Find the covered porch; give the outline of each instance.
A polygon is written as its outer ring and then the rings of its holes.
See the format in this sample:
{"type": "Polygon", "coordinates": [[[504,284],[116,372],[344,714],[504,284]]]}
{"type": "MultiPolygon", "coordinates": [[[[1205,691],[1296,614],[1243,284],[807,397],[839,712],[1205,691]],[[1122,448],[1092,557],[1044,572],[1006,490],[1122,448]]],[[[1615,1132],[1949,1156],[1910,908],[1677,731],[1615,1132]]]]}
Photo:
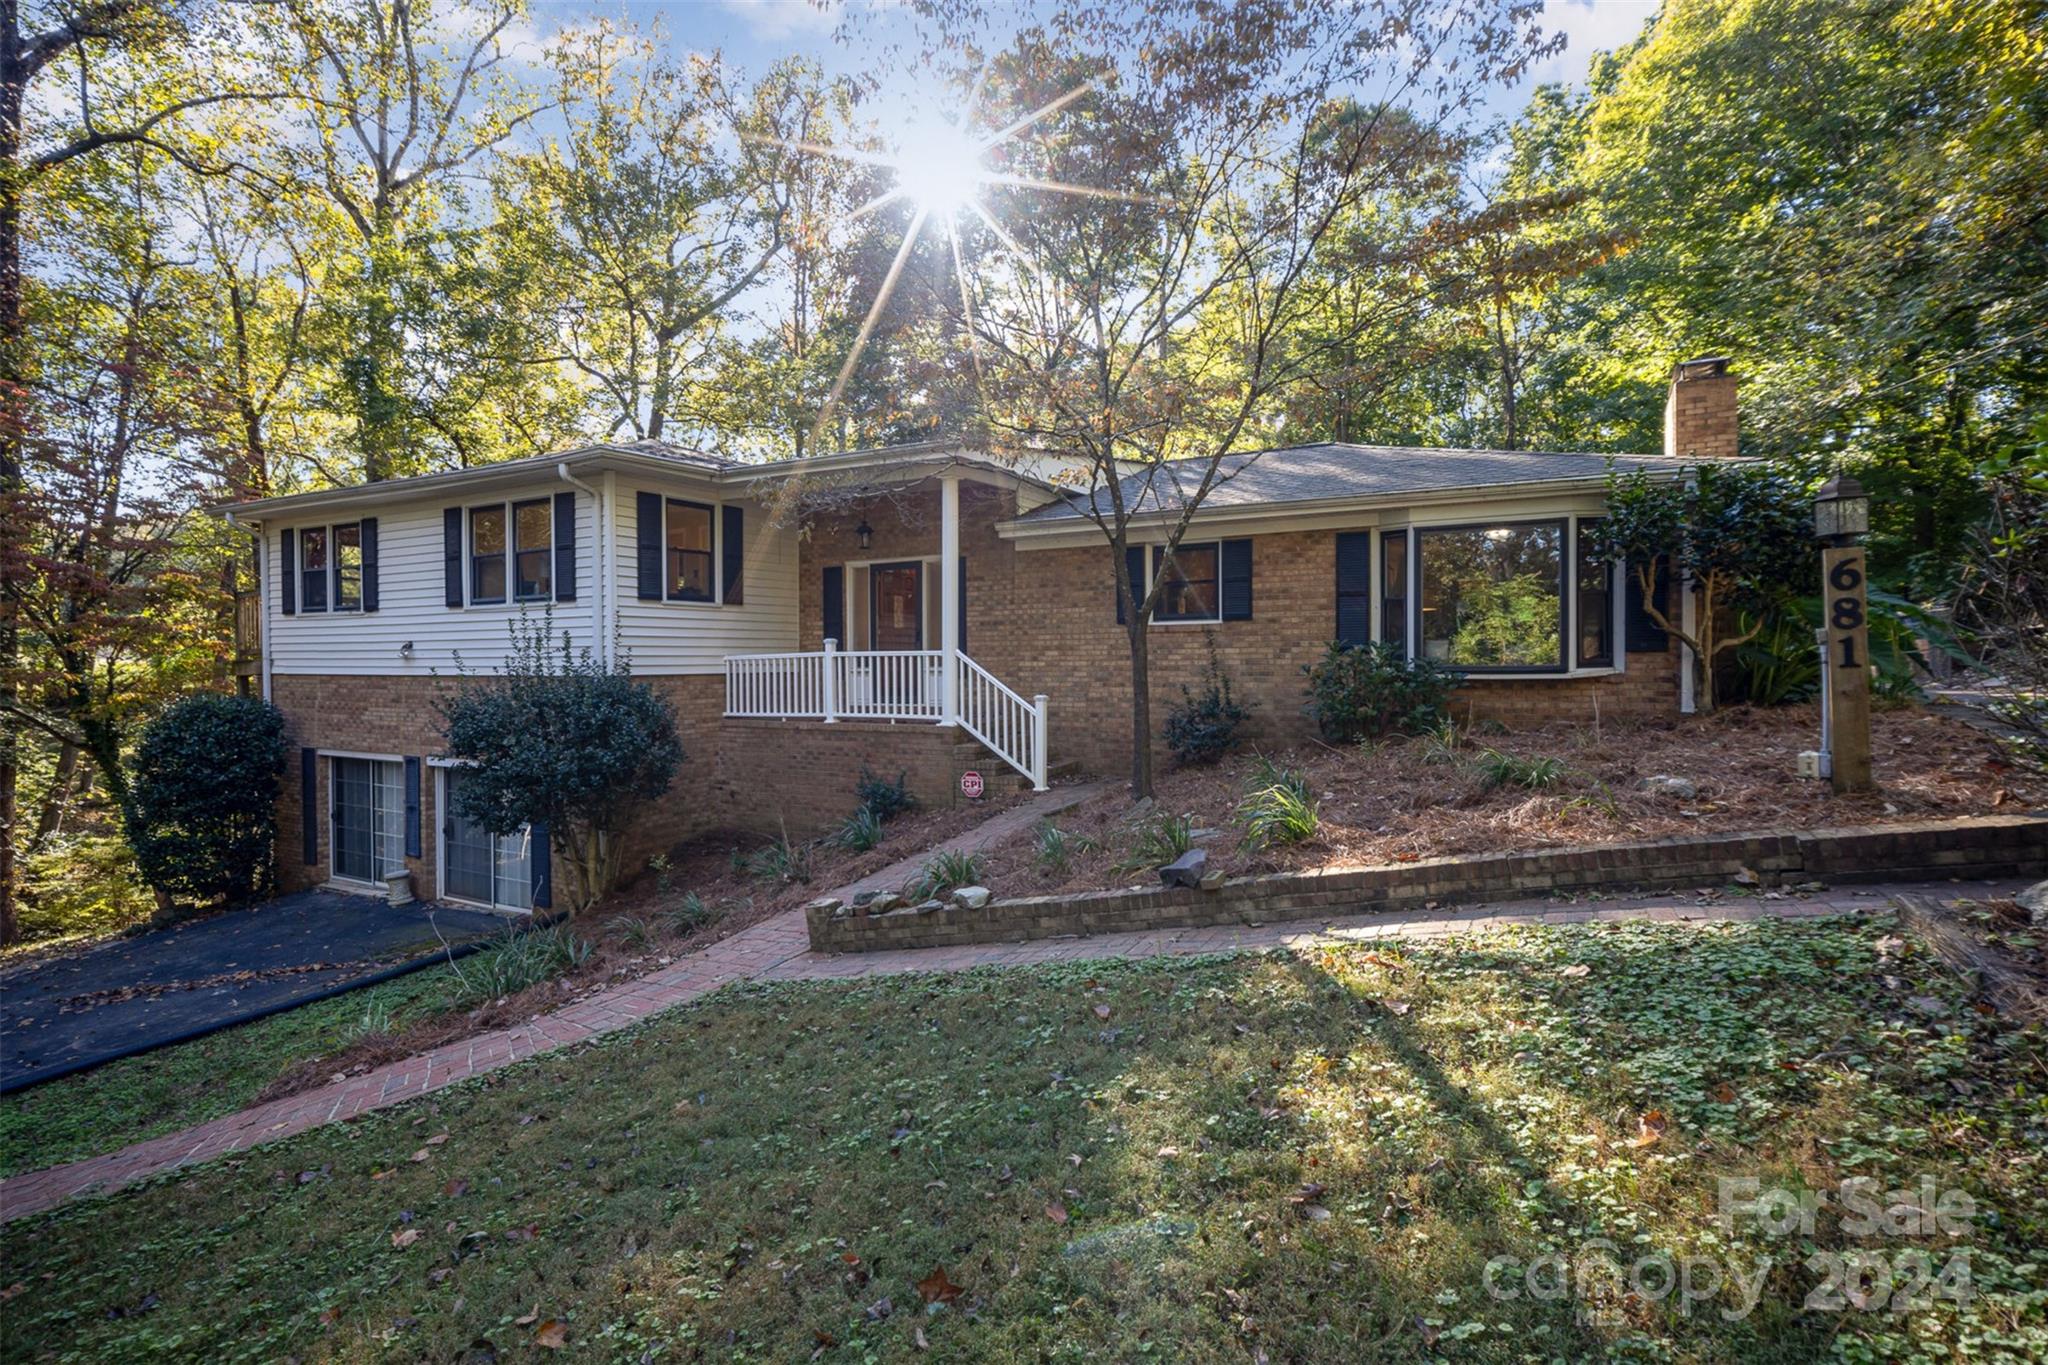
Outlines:
{"type": "Polygon", "coordinates": [[[1013,514],[1015,477],[946,465],[886,484],[829,486],[803,511],[802,641],[817,648],[724,657],[726,716],[835,723],[848,720],[918,723],[959,728],[1043,791],[1047,785],[1047,701],[1043,693],[1025,697],[968,651],[967,583],[977,559],[986,573],[994,516],[1013,514]],[[975,534],[963,533],[962,483],[973,485],[975,534]]]}

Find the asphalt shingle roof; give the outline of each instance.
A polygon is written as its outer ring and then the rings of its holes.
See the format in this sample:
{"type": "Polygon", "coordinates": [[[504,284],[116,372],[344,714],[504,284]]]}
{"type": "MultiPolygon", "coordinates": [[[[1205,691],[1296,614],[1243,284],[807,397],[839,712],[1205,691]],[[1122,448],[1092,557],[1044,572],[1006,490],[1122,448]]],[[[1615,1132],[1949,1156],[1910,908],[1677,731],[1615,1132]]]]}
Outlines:
{"type": "MultiPolygon", "coordinates": [[[[1621,468],[1677,469],[1687,462],[1659,455],[1621,455],[1375,446],[1341,443],[1323,443],[1226,456],[1217,482],[1203,502],[1204,511],[1356,498],[1395,498],[1408,494],[1510,485],[1603,478],[1611,459],[1621,468]]],[[[1199,485],[1207,460],[1197,459],[1164,463],[1121,480],[1125,505],[1136,512],[1177,510],[1199,485]]],[[[1026,514],[1025,523],[1080,519],[1089,506],[1087,497],[1079,493],[1026,514]]],[[[1106,513],[1112,505],[1107,488],[1095,492],[1096,505],[1106,513]]]]}

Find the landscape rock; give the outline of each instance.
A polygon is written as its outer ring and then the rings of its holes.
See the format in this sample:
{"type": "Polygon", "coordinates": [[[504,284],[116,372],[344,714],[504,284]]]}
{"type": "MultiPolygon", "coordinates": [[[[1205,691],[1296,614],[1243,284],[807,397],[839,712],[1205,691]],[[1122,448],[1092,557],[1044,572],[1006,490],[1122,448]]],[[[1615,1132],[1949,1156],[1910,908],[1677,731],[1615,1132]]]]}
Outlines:
{"type": "Polygon", "coordinates": [[[1222,887],[1227,878],[1227,874],[1220,870],[1215,870],[1204,873],[1199,882],[1200,889],[1207,891],[1216,891],[1222,887]]]}
{"type": "Polygon", "coordinates": [[[2048,880],[2044,880],[2018,893],[2015,897],[2016,904],[2029,912],[2030,923],[2037,925],[2048,923],[2048,880]]]}
{"type": "Polygon", "coordinates": [[[943,908],[943,903],[935,898],[919,902],[910,908],[915,914],[924,915],[934,913],[943,908]]]}
{"type": "Polygon", "coordinates": [[[1643,789],[1661,795],[1680,800],[1694,800],[1698,795],[1697,785],[1689,779],[1671,775],[1660,774],[1645,777],[1640,784],[1643,789]]]}
{"type": "Polygon", "coordinates": [[[806,908],[807,913],[813,911],[820,914],[835,915],[843,909],[843,903],[838,897],[820,897],[810,903],[806,908]]]}
{"type": "Polygon", "coordinates": [[[1158,869],[1162,884],[1169,887],[1194,887],[1199,885],[1207,870],[1208,853],[1205,849],[1195,848],[1188,851],[1172,862],[1158,869]]]}
{"type": "Polygon", "coordinates": [[[992,893],[989,888],[980,886],[967,886],[955,889],[952,896],[954,903],[966,909],[981,909],[989,903],[992,893]]]}

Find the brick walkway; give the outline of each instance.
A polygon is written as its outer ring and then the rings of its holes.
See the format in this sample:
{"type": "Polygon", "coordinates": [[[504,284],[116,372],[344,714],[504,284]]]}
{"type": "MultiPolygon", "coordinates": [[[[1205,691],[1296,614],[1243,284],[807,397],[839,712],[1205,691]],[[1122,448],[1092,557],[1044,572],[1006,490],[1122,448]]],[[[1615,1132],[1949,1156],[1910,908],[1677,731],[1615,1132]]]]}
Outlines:
{"type": "MultiPolygon", "coordinates": [[[[1745,920],[1770,916],[1807,917],[1882,909],[1896,893],[1914,893],[1945,899],[2012,894],[2024,884],[1977,882],[1885,885],[1832,891],[1798,899],[1693,902],[1671,894],[1564,906],[1529,900],[1457,911],[1384,914],[1281,924],[1157,931],[941,949],[833,956],[810,954],[802,911],[785,912],[692,955],[687,960],[508,1030],[477,1036],[324,1088],[283,1098],[108,1154],[0,1181],[0,1221],[38,1213],[79,1194],[115,1190],[141,1179],[408,1100],[518,1061],[630,1026],[660,1011],[703,997],[736,980],[840,980],[891,974],[1095,959],[1193,955],[1398,937],[1421,938],[1518,924],[1599,922],[1630,919],[1662,921],[1745,920]]],[[[1093,792],[1067,787],[1007,812],[941,848],[969,848],[1006,835],[1093,792]]],[[[844,895],[873,883],[900,884],[928,852],[833,894],[844,895]]]]}

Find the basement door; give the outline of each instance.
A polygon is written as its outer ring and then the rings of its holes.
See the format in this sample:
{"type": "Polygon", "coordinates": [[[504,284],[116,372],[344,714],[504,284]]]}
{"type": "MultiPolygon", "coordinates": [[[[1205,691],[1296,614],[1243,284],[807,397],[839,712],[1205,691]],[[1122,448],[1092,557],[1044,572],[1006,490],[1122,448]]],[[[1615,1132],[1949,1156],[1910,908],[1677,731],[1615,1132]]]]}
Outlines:
{"type": "Polygon", "coordinates": [[[367,883],[379,882],[388,870],[403,870],[404,798],[401,762],[335,756],[331,761],[330,822],[331,873],[334,877],[367,883]]]}
{"type": "Polygon", "coordinates": [[[442,895],[496,908],[524,911],[532,909],[530,833],[525,827],[509,835],[495,835],[456,813],[452,797],[466,775],[458,768],[443,769],[440,809],[443,813],[442,895]]]}

